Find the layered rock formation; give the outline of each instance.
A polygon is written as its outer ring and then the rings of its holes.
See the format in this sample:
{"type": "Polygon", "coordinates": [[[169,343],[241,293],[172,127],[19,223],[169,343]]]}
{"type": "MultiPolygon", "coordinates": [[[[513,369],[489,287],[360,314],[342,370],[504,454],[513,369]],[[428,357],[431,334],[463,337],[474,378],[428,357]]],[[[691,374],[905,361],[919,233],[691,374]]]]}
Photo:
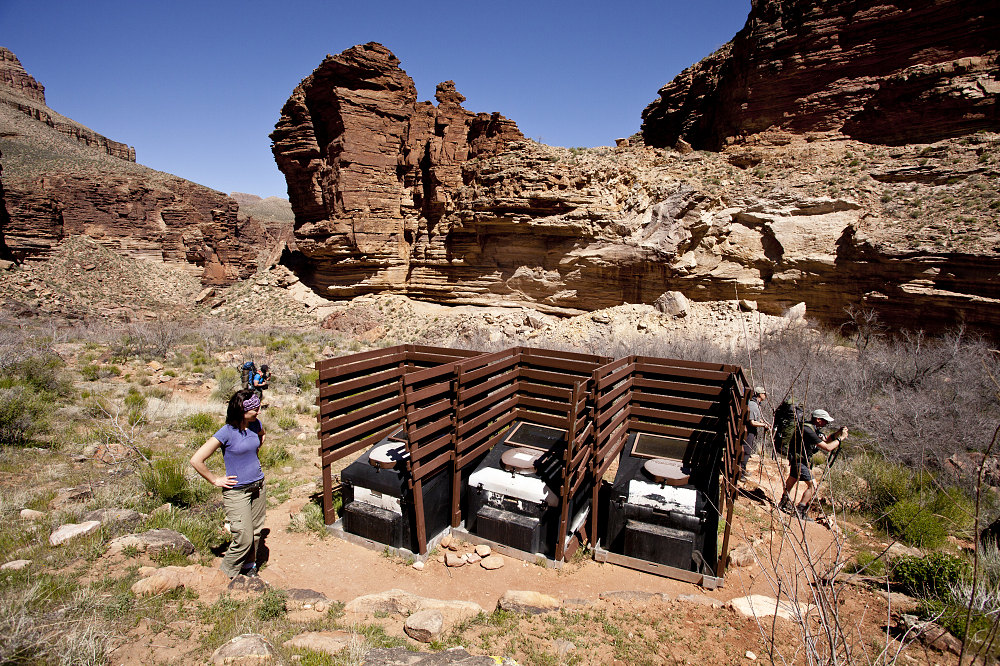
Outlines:
{"type": "Polygon", "coordinates": [[[964,0],[909,0],[900,3],[881,0],[837,0],[815,4],[798,0],[755,0],[744,28],[714,55],[687,69],[658,91],[660,96],[643,111],[642,135],[647,145],[673,146],[681,137],[696,148],[717,150],[734,138],[773,129],[796,132],[838,132],[863,141],[891,144],[929,142],[979,131],[1000,129],[1000,40],[1000,2],[968,2],[964,0]]]}
{"type": "Polygon", "coordinates": [[[274,154],[288,181],[297,238],[290,262],[302,279],[324,296],[345,297],[385,290],[438,302],[521,305],[566,314],[630,303],[652,303],[665,291],[677,290],[696,300],[755,300],[764,312],[777,313],[805,301],[810,317],[840,324],[849,306],[877,308],[891,324],[936,330],[962,321],[984,327],[1000,325],[1000,242],[989,185],[996,179],[1000,137],[993,135],[894,149],[847,141],[826,142],[775,130],[718,153],[686,153],[641,146],[571,150],[549,147],[521,138],[510,120],[466,112],[450,83],[438,88],[438,106],[416,103],[412,82],[385,47],[371,43],[329,58],[293,92],[272,137],[274,154]]]}
{"type": "Polygon", "coordinates": [[[26,115],[87,146],[94,147],[112,156],[135,162],[136,157],[134,148],[123,143],[114,141],[52,111],[46,105],[44,87],[25,71],[17,57],[6,48],[0,46],[0,102],[26,115]]]}
{"type": "Polygon", "coordinates": [[[0,149],[3,155],[3,198],[5,217],[0,213],[0,245],[16,258],[44,258],[51,247],[70,235],[85,234],[109,247],[135,255],[184,263],[202,275],[204,283],[225,284],[255,273],[259,253],[275,243],[275,237],[256,220],[237,220],[238,204],[226,195],[183,179],[137,165],[132,147],[109,140],[47,108],[44,102],[44,88],[25,72],[11,52],[1,51],[0,60],[0,120],[0,149]]]}
{"type": "Polygon", "coordinates": [[[294,214],[297,248],[308,260],[302,264],[310,283],[323,290],[334,286],[344,296],[405,283],[408,272],[429,253],[441,256],[450,227],[439,226],[444,217],[455,212],[454,194],[463,184],[463,166],[470,158],[500,153],[509,142],[523,138],[515,124],[498,114],[474,114],[461,107],[463,99],[450,80],[437,86],[437,107],[429,102],[418,103],[414,82],[399,66],[399,60],[381,44],[369,43],[329,57],[293,91],[271,136],[276,163],[285,175],[294,214]]]}

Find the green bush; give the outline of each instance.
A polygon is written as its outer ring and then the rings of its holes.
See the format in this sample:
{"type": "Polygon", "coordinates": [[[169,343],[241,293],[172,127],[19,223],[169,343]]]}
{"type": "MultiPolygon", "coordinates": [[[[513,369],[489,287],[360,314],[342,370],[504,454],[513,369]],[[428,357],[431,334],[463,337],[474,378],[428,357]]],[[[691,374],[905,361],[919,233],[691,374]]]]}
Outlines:
{"type": "Polygon", "coordinates": [[[964,580],[970,573],[970,565],[964,558],[944,553],[933,553],[925,557],[911,556],[904,556],[894,559],[890,571],[890,581],[909,594],[926,598],[945,598],[949,591],[950,586],[964,580]]]}
{"type": "Polygon", "coordinates": [[[948,534],[940,518],[933,513],[929,507],[923,507],[914,500],[907,499],[898,502],[891,506],[880,523],[886,528],[889,534],[894,535],[909,544],[930,549],[939,548],[945,541],[948,534]]]}
{"type": "Polygon", "coordinates": [[[182,422],[184,428],[206,435],[216,432],[220,426],[219,417],[205,412],[200,412],[186,416],[182,422]]]}
{"type": "Polygon", "coordinates": [[[188,478],[185,473],[187,462],[176,458],[162,458],[154,461],[149,467],[145,467],[140,470],[140,480],[147,491],[160,501],[184,507],[191,506],[205,500],[211,491],[205,484],[199,483],[188,478]]]}
{"type": "Polygon", "coordinates": [[[848,563],[845,569],[848,573],[858,573],[862,575],[877,577],[884,576],[886,572],[886,567],[885,560],[874,553],[870,551],[861,551],[856,554],[853,562],[848,563]]]}
{"type": "Polygon", "coordinates": [[[261,465],[266,469],[270,469],[287,464],[292,460],[292,455],[288,450],[284,443],[279,443],[275,444],[269,444],[263,447],[260,456],[261,465]]]}
{"type": "Polygon", "coordinates": [[[212,394],[212,398],[223,402],[228,401],[236,390],[240,380],[240,376],[237,368],[226,367],[221,369],[216,373],[217,387],[212,394]]]}
{"type": "MultiPolygon", "coordinates": [[[[966,636],[965,630],[968,607],[951,599],[944,600],[934,599],[928,599],[922,603],[918,612],[922,618],[934,621],[961,640],[965,640],[966,636]]],[[[988,636],[993,623],[989,615],[984,614],[974,611],[971,615],[969,629],[969,636],[988,636]]]]}
{"type": "Polygon", "coordinates": [[[46,395],[37,392],[29,385],[18,385],[8,388],[0,388],[0,445],[23,445],[31,443],[40,435],[48,431],[48,422],[51,404],[46,395]]]}
{"type": "Polygon", "coordinates": [[[261,596],[255,607],[255,613],[259,619],[266,621],[284,616],[287,610],[286,603],[286,593],[282,590],[272,588],[268,588],[261,596]]]}
{"type": "Polygon", "coordinates": [[[147,398],[135,388],[131,387],[124,399],[124,405],[130,409],[136,409],[143,410],[147,405],[147,398]]]}
{"type": "Polygon", "coordinates": [[[88,381],[96,381],[99,377],[99,373],[100,369],[98,365],[94,364],[88,364],[78,368],[82,378],[88,381]]]}
{"type": "Polygon", "coordinates": [[[310,370],[299,373],[296,377],[296,386],[301,390],[305,392],[316,388],[316,384],[319,376],[318,371],[314,370],[310,370]]]}

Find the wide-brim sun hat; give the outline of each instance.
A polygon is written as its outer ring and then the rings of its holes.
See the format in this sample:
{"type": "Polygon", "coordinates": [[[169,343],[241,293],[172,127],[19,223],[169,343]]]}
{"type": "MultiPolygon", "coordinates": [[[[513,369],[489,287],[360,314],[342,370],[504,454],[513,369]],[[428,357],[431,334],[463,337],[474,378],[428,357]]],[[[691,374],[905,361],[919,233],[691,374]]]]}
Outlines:
{"type": "Polygon", "coordinates": [[[821,409],[817,409],[812,412],[811,416],[813,420],[820,419],[824,420],[828,423],[834,423],[834,418],[825,410],[821,409]]]}

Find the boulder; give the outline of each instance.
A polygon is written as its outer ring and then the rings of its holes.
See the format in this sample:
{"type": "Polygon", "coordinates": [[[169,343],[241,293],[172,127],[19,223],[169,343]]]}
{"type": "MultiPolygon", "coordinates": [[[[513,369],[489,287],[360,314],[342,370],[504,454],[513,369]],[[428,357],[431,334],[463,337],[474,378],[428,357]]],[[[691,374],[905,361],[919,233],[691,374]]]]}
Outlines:
{"type": "Polygon", "coordinates": [[[276,652],[269,642],[260,634],[243,634],[232,639],[217,649],[211,657],[211,663],[215,665],[229,665],[273,663],[276,659],[276,652]]]}
{"type": "Polygon", "coordinates": [[[225,589],[229,581],[228,577],[219,569],[195,564],[182,567],[178,566],[169,566],[160,568],[152,567],[141,567],[138,574],[144,577],[131,586],[131,591],[137,596],[152,596],[183,587],[199,595],[217,593],[225,589]]]}
{"type": "Polygon", "coordinates": [[[131,534],[116,538],[110,543],[108,553],[116,554],[129,547],[134,547],[140,552],[152,554],[167,550],[176,550],[185,554],[189,555],[195,552],[195,547],[185,536],[174,530],[162,528],[147,531],[140,534],[131,534]]]}
{"type": "Polygon", "coordinates": [[[497,607],[502,610],[515,613],[540,614],[558,610],[561,606],[560,600],[548,595],[533,591],[526,591],[508,590],[498,601],[497,607]]]}
{"type": "Polygon", "coordinates": [[[600,599],[606,601],[616,601],[625,602],[631,604],[647,604],[654,601],[669,601],[669,597],[661,593],[654,593],[642,591],[613,591],[599,594],[600,599]]]}
{"type": "Polygon", "coordinates": [[[19,559],[17,560],[9,561],[0,566],[0,571],[14,571],[22,569],[28,566],[32,563],[33,560],[19,559]]]}
{"type": "Polygon", "coordinates": [[[445,553],[445,564],[449,567],[460,567],[468,563],[465,557],[454,552],[450,551],[445,553]]]}
{"type": "Polygon", "coordinates": [[[58,546],[70,540],[93,533],[100,528],[101,524],[99,521],[87,521],[77,524],[71,523],[60,526],[50,535],[49,540],[50,545],[54,546],[58,546]]]}
{"type": "Polygon", "coordinates": [[[805,320],[806,314],[806,305],[803,301],[797,304],[792,306],[785,311],[784,318],[791,322],[801,322],[805,320]]]}
{"type": "Polygon", "coordinates": [[[404,630],[407,635],[418,642],[429,643],[439,637],[443,629],[444,623],[444,618],[441,612],[436,610],[423,610],[410,615],[406,620],[404,624],[404,630]]]}
{"type": "Polygon", "coordinates": [[[686,298],[681,292],[675,291],[670,291],[662,294],[658,297],[654,303],[654,308],[658,311],[665,314],[676,317],[685,317],[688,313],[688,303],[686,298]]]}
{"type": "Polygon", "coordinates": [[[790,601],[781,601],[762,595],[750,595],[743,597],[735,598],[729,601],[726,605],[742,615],[752,618],[761,618],[774,616],[791,621],[798,621],[806,616],[814,607],[808,604],[796,604],[790,601]]]}
{"type": "Polygon", "coordinates": [[[356,634],[349,632],[348,631],[316,631],[299,634],[284,642],[282,646],[290,649],[295,648],[309,650],[334,656],[342,650],[350,646],[352,642],[362,643],[363,639],[356,634]]]}
{"type": "Polygon", "coordinates": [[[474,602],[454,600],[443,600],[421,597],[399,589],[393,589],[385,592],[358,597],[345,605],[344,612],[366,615],[386,614],[390,615],[409,616],[421,610],[435,610],[442,613],[446,628],[476,616],[485,610],[474,602]]]}
{"type": "Polygon", "coordinates": [[[677,601],[702,605],[714,608],[720,608],[723,606],[722,602],[703,594],[683,594],[677,596],[677,601]]]}
{"type": "Polygon", "coordinates": [[[484,569],[491,570],[495,570],[503,567],[505,562],[501,555],[493,554],[483,558],[480,564],[484,569]]]}
{"type": "Polygon", "coordinates": [[[37,521],[45,518],[47,514],[46,513],[31,509],[23,509],[20,513],[20,517],[25,520],[37,521]]]}
{"type": "Polygon", "coordinates": [[[131,509],[105,508],[87,512],[83,517],[84,520],[96,520],[104,524],[134,525],[139,523],[143,519],[143,515],[131,509]]]}

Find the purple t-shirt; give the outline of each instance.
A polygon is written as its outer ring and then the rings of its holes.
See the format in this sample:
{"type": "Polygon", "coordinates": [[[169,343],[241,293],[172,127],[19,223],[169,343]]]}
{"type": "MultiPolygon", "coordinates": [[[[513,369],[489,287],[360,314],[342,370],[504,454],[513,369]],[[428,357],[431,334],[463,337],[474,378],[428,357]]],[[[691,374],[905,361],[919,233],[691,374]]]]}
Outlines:
{"type": "Polygon", "coordinates": [[[259,421],[255,420],[248,424],[247,430],[240,430],[227,423],[213,435],[222,445],[222,450],[227,476],[237,476],[235,489],[242,487],[264,478],[263,472],[257,453],[261,445],[259,434],[263,429],[259,421]]]}

